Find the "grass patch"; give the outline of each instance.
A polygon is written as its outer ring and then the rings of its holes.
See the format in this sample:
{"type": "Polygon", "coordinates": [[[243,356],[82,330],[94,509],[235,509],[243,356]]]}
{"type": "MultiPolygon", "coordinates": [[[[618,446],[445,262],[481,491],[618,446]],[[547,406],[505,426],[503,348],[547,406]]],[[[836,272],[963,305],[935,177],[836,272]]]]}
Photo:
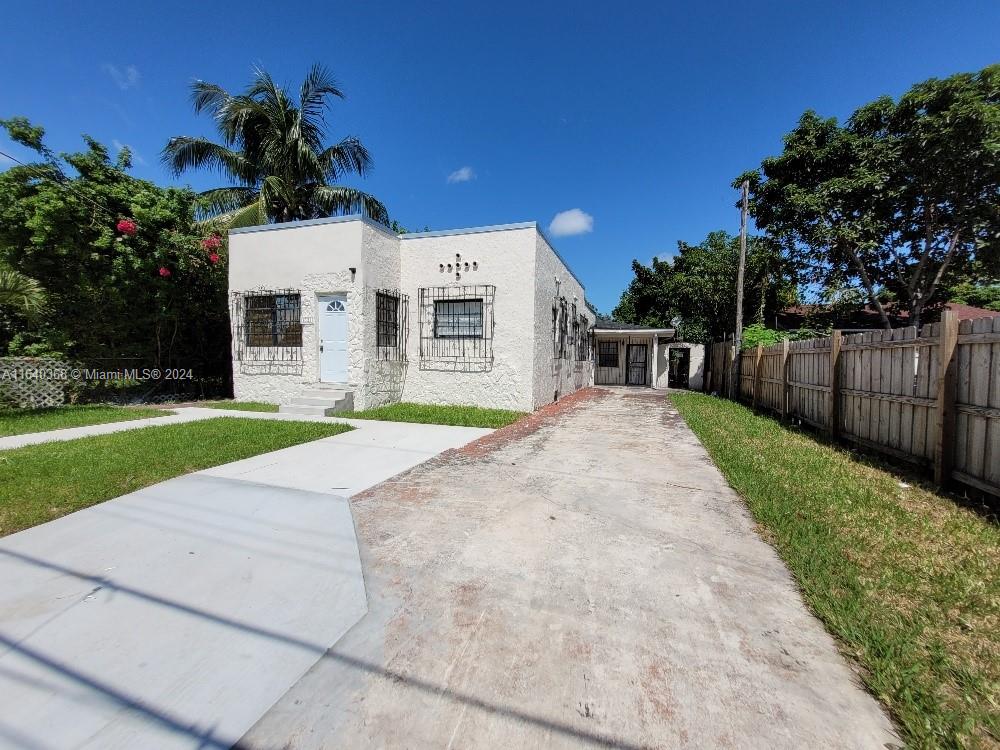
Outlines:
{"type": "Polygon", "coordinates": [[[279,409],[279,405],[263,402],[223,400],[221,401],[213,401],[199,402],[195,405],[199,407],[228,410],[276,413],[279,409]]]}
{"type": "Polygon", "coordinates": [[[695,393],[673,394],[670,398],[733,487],[745,498],[765,537],[774,545],[798,581],[806,601],[841,643],[843,651],[862,666],[862,678],[896,718],[909,745],[916,747],[994,747],[1000,738],[1000,527],[919,482],[885,470],[877,461],[826,443],[732,402],[695,393]]]}
{"type": "Polygon", "coordinates": [[[348,431],[351,427],[343,424],[282,421],[232,417],[144,428],[68,441],[46,443],[0,452],[0,536],[33,526],[172,477],[348,431]]]}
{"type": "Polygon", "coordinates": [[[0,409],[0,436],[9,436],[67,428],[171,415],[173,412],[152,408],[89,404],[87,405],[70,405],[41,409],[0,409]]]}
{"type": "Polygon", "coordinates": [[[489,428],[500,428],[512,423],[524,415],[522,412],[483,408],[471,406],[433,405],[402,402],[371,409],[338,415],[349,418],[435,424],[489,428]]]}

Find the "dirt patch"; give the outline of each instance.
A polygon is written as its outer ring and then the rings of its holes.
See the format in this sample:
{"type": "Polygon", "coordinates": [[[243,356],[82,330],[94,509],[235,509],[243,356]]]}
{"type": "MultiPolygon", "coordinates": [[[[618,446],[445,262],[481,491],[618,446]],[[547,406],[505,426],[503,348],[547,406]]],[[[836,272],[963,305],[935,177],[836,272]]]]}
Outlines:
{"type": "Polygon", "coordinates": [[[585,403],[609,397],[611,392],[597,387],[587,387],[579,390],[557,401],[545,406],[507,426],[468,444],[460,448],[445,452],[442,456],[455,455],[473,458],[479,458],[536,432],[541,428],[563,414],[585,403]]]}

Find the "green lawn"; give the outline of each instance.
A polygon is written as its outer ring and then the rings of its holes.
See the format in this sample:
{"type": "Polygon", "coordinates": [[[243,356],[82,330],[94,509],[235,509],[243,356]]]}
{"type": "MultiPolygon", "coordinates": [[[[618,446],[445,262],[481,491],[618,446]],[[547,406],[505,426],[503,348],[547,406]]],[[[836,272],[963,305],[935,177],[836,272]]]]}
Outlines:
{"type": "Polygon", "coordinates": [[[222,401],[213,401],[199,402],[194,405],[199,407],[228,410],[232,410],[273,413],[278,412],[279,406],[275,404],[260,402],[224,400],[222,401]]]}
{"type": "Polygon", "coordinates": [[[522,412],[483,408],[472,406],[451,406],[420,404],[401,402],[371,409],[337,415],[349,418],[422,423],[489,428],[500,428],[512,423],[524,415],[522,412]]]}
{"type": "Polygon", "coordinates": [[[774,545],[800,584],[805,600],[840,642],[844,653],[861,665],[862,679],[895,716],[909,745],[916,747],[996,747],[1000,738],[1000,526],[960,506],[921,481],[888,470],[875,459],[859,456],[728,401],[695,393],[673,394],[671,399],[729,481],[746,500],[767,539],[774,545]]]}
{"type": "Polygon", "coordinates": [[[175,476],[352,430],[345,424],[283,421],[233,417],[145,428],[60,442],[52,442],[0,452],[0,537],[175,476]]]}
{"type": "Polygon", "coordinates": [[[0,437],[67,428],[147,418],[157,416],[166,416],[174,413],[160,409],[93,404],[91,405],[71,405],[42,409],[8,409],[0,408],[0,437]]]}

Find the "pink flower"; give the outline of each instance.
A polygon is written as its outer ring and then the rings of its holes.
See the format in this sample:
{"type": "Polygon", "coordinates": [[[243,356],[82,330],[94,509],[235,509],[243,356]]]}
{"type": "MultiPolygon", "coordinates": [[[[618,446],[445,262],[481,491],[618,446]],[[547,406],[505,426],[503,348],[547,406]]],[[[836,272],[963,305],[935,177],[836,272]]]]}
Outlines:
{"type": "Polygon", "coordinates": [[[202,248],[206,250],[214,250],[220,247],[222,243],[221,238],[217,235],[214,234],[200,241],[202,248]]]}
{"type": "Polygon", "coordinates": [[[209,263],[216,264],[221,259],[218,253],[213,252],[208,255],[209,263]]]}
{"type": "Polygon", "coordinates": [[[122,234],[130,236],[136,234],[137,226],[134,221],[127,219],[120,219],[116,226],[117,230],[122,234]]]}
{"type": "Polygon", "coordinates": [[[159,275],[164,278],[171,276],[171,272],[168,268],[164,267],[159,267],[159,275]]]}

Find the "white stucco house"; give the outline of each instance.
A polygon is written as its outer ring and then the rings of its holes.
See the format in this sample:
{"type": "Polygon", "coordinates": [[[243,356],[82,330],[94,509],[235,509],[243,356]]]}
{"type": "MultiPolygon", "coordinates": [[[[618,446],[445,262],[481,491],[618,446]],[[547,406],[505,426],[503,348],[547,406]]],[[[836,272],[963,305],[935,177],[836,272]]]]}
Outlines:
{"type": "MultiPolygon", "coordinates": [[[[586,303],[584,286],[534,222],[396,235],[383,226],[357,215],[234,229],[229,232],[229,285],[235,398],[279,403],[283,412],[312,413],[368,408],[399,401],[480,406],[530,411],[595,382],[594,348],[612,339],[610,331],[594,330],[596,316],[586,303]]],[[[666,385],[672,331],[634,328],[628,335],[648,341],[641,384],[637,372],[640,351],[627,341],[617,349],[622,379],[612,379],[609,354],[601,360],[599,381],[650,386],[666,385]]]]}

